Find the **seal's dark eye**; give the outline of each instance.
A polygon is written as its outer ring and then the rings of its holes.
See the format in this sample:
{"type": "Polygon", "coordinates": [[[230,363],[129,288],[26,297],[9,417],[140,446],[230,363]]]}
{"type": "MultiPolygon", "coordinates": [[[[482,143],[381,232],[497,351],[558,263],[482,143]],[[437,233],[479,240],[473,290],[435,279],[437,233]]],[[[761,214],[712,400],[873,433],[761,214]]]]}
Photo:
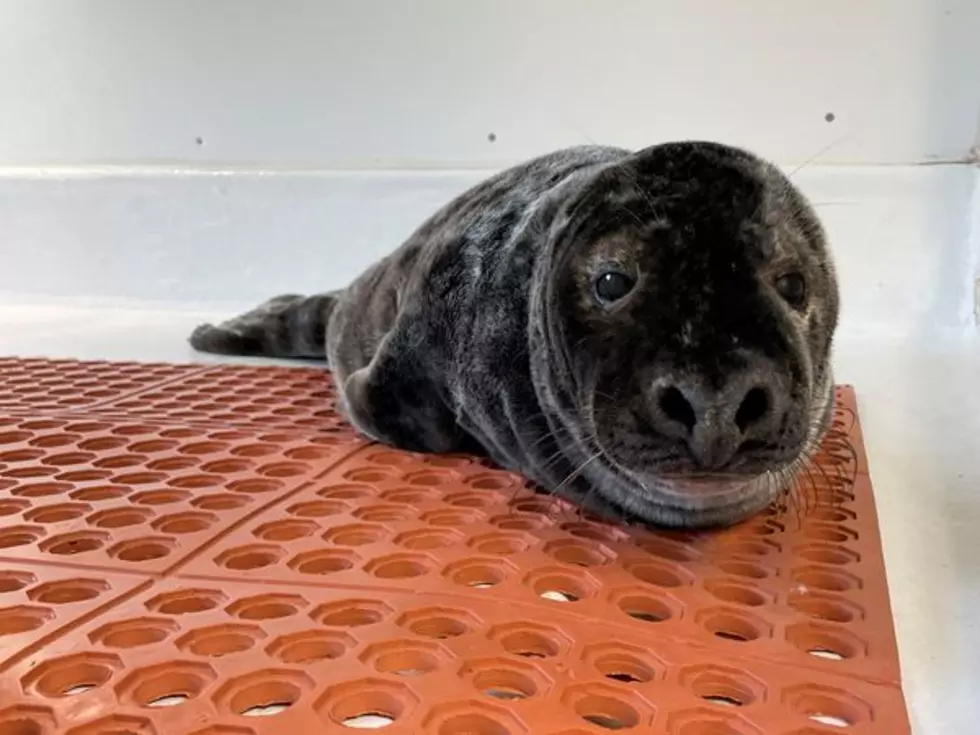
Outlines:
{"type": "Polygon", "coordinates": [[[800,308],[805,305],[807,297],[806,281],[803,275],[796,272],[781,275],[775,282],[775,287],[778,292],[788,303],[796,308],[800,308]]]}
{"type": "Polygon", "coordinates": [[[599,276],[595,282],[594,288],[596,296],[602,303],[611,303],[620,300],[630,293],[634,286],[634,280],[628,276],[620,272],[614,271],[608,271],[599,276]]]}

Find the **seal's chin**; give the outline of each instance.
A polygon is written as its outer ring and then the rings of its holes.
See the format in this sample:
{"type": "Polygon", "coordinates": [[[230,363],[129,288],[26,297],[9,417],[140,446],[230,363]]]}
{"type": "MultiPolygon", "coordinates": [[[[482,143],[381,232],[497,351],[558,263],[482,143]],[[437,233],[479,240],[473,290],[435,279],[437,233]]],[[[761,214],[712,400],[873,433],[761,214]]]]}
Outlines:
{"type": "Polygon", "coordinates": [[[782,486],[772,474],[657,474],[648,472],[627,471],[628,487],[620,486],[620,498],[624,505],[637,515],[658,523],[689,528],[732,525],[748,518],[771,504],[781,492],[782,486]]]}
{"type": "Polygon", "coordinates": [[[651,478],[643,483],[647,488],[655,488],[657,492],[678,499],[696,498],[705,501],[717,501],[721,504],[728,504],[724,501],[736,499],[752,492],[753,485],[761,481],[761,477],[754,477],[723,475],[695,475],[687,476],[679,475],[677,476],[659,476],[651,478]]]}
{"type": "Polygon", "coordinates": [[[679,511],[690,511],[695,515],[702,513],[726,515],[731,514],[730,522],[737,521],[739,516],[749,508],[760,509],[771,503],[778,490],[769,475],[660,475],[636,478],[649,499],[658,504],[675,508],[679,511]]]}

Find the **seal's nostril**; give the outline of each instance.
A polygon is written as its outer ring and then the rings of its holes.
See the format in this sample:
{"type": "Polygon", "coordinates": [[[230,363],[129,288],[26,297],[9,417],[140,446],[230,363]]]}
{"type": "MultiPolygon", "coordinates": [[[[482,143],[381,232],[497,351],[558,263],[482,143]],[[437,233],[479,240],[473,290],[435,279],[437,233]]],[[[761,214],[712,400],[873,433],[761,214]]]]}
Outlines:
{"type": "Polygon", "coordinates": [[[661,393],[659,401],[661,409],[667,417],[684,425],[690,432],[696,424],[696,415],[694,409],[678,388],[674,387],[668,387],[661,393]]]}
{"type": "Polygon", "coordinates": [[[768,411],[769,407],[769,401],[767,393],[761,388],[755,387],[748,392],[739,407],[735,417],[735,422],[741,431],[745,432],[752,424],[756,423],[764,417],[768,411]]]}

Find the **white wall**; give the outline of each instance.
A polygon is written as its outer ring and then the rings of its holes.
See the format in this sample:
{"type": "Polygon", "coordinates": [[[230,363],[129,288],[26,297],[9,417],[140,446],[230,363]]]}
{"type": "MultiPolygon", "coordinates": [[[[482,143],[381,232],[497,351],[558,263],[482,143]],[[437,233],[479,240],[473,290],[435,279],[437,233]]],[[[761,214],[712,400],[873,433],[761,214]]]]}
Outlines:
{"type": "Polygon", "coordinates": [[[745,145],[784,162],[808,159],[830,146],[820,161],[891,163],[963,158],[973,144],[980,105],[980,2],[972,0],[502,0],[3,0],[0,4],[0,165],[173,162],[283,166],[496,164],[588,139],[638,146],[669,138],[711,137],[745,145]]]}
{"type": "Polygon", "coordinates": [[[977,486],[976,348],[923,347],[937,332],[974,330],[973,279],[980,279],[980,169],[965,165],[918,165],[963,159],[980,138],[980,0],[0,0],[0,352],[83,357],[189,359],[185,337],[200,315],[175,310],[229,311],[278,292],[339,286],[370,261],[395,246],[428,212],[493,167],[567,144],[592,140],[638,147],[669,138],[707,137],[745,145],[792,168],[815,157],[793,177],[813,199],[831,235],[844,294],[837,376],[856,381],[874,471],[910,709],[917,735],[976,735],[977,486]],[[878,336],[899,333],[890,346],[878,336]]]}
{"type": "Polygon", "coordinates": [[[807,163],[795,177],[814,198],[832,233],[845,286],[845,328],[918,330],[972,324],[974,279],[980,272],[980,221],[976,180],[966,165],[918,166],[965,159],[980,132],[980,0],[278,0],[0,0],[0,294],[8,300],[63,298],[247,303],[280,291],[338,286],[395,245],[431,210],[494,167],[568,144],[596,141],[638,147],[666,139],[704,137],[745,145],[792,168],[807,163]]]}
{"type": "MultiPolygon", "coordinates": [[[[382,172],[147,173],[82,174],[0,177],[0,250],[11,255],[16,267],[0,268],[0,291],[37,300],[53,296],[146,300],[202,309],[209,301],[231,311],[281,292],[309,292],[343,286],[368,264],[397,246],[433,210],[487,173],[480,171],[382,172]]],[[[812,199],[827,228],[836,253],[844,300],[843,329],[920,331],[969,323],[972,319],[972,298],[969,207],[975,176],[966,166],[890,167],[811,167],[799,171],[794,179],[812,199]]]]}

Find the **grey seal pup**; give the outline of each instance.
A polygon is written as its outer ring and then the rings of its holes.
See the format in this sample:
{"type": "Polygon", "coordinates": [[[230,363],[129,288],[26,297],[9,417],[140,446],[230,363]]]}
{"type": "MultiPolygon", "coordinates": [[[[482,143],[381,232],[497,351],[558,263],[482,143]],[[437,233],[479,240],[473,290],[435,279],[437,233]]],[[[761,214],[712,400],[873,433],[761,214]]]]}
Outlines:
{"type": "Polygon", "coordinates": [[[382,443],[417,452],[476,452],[595,514],[630,522],[685,528],[732,525],[770,505],[813,454],[828,425],[833,405],[831,350],[838,317],[838,287],[824,231],[809,202],[777,168],[747,151],[712,142],[665,143],[634,152],[613,147],[583,146],[554,152],[497,174],[459,196],[427,220],[400,248],[372,266],[345,289],[311,296],[283,295],[217,326],[201,324],[189,339],[194,349],[218,354],[308,358],[327,356],[345,413],[358,431],[382,443]]]}

